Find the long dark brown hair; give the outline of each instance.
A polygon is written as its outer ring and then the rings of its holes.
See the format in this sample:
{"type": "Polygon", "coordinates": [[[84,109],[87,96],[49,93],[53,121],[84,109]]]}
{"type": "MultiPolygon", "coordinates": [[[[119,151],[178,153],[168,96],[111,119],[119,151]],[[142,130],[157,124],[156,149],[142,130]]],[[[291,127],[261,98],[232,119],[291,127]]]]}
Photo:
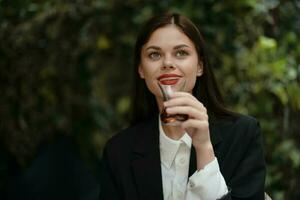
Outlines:
{"type": "Polygon", "coordinates": [[[147,43],[152,33],[159,28],[172,24],[177,26],[194,44],[197,52],[199,61],[201,61],[203,65],[203,76],[197,77],[195,85],[193,89],[193,95],[207,108],[210,119],[215,119],[227,117],[233,117],[236,115],[225,108],[223,98],[219,89],[211,67],[210,68],[204,40],[198,28],[187,18],[177,13],[165,13],[163,14],[157,15],[149,19],[144,25],[140,31],[135,44],[134,57],[134,89],[132,97],[131,115],[131,123],[132,125],[158,114],[158,107],[154,96],[147,88],[144,80],[139,77],[138,72],[138,68],[141,58],[141,51],[144,44],[147,43]]]}

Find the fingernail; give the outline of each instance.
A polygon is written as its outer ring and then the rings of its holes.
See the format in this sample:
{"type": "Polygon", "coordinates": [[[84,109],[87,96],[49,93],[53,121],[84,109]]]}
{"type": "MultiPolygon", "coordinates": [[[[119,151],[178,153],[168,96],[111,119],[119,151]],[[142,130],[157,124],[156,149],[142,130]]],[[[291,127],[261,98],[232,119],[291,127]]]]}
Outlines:
{"type": "Polygon", "coordinates": [[[165,108],[165,111],[168,115],[168,108],[165,108]]]}

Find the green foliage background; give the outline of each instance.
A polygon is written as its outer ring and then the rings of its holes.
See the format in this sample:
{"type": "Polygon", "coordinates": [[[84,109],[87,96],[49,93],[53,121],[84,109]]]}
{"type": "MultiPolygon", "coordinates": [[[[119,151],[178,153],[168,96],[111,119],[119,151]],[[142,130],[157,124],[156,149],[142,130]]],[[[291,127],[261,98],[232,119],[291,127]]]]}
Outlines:
{"type": "MultiPolygon", "coordinates": [[[[150,0],[146,1],[136,0],[69,0],[0,0],[0,137],[3,148],[8,150],[24,168],[29,165],[39,145],[46,138],[52,138],[55,134],[64,133],[70,134],[78,139],[82,154],[88,161],[101,156],[101,149],[106,140],[117,131],[128,125],[128,113],[131,84],[133,45],[140,25],[153,14],[168,10],[181,12],[193,20],[203,33],[210,51],[210,60],[215,69],[216,75],[228,105],[235,111],[255,116],[260,121],[264,138],[268,172],[266,190],[274,200],[285,199],[300,199],[300,193],[300,151],[299,143],[300,131],[300,22],[300,0],[202,0],[170,1],[150,0]]],[[[7,169],[5,157],[0,157],[0,176],[5,176],[7,169]]],[[[1,180],[2,189],[5,183],[1,180]]]]}

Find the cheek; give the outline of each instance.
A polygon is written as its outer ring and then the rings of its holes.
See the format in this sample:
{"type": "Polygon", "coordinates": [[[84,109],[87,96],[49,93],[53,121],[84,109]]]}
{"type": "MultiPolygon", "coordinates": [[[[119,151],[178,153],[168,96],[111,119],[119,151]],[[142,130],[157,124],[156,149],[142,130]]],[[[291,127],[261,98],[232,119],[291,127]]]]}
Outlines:
{"type": "Polygon", "coordinates": [[[147,87],[150,91],[152,93],[155,95],[157,94],[157,90],[158,88],[156,86],[156,81],[153,79],[151,79],[145,78],[145,82],[147,87]]]}
{"type": "Polygon", "coordinates": [[[186,91],[190,93],[192,93],[194,87],[197,79],[197,70],[198,72],[197,64],[193,63],[192,65],[189,65],[194,67],[189,67],[186,71],[186,72],[185,76],[186,74],[187,80],[186,80],[187,82],[186,91]]]}
{"type": "Polygon", "coordinates": [[[148,65],[150,64],[146,65],[145,64],[144,62],[143,64],[144,78],[147,88],[149,89],[152,94],[156,95],[156,96],[160,94],[159,91],[158,84],[157,86],[156,73],[156,66],[148,65]]]}
{"type": "Polygon", "coordinates": [[[196,78],[198,78],[194,75],[191,76],[190,75],[187,81],[186,92],[188,92],[192,94],[192,92],[196,82],[196,78]]]}

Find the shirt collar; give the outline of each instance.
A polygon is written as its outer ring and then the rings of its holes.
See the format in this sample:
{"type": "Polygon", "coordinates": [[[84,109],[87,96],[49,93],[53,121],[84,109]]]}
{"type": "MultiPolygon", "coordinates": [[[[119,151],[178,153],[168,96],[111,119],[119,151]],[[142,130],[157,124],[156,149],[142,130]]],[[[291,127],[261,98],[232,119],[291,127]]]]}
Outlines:
{"type": "Polygon", "coordinates": [[[157,120],[159,121],[159,134],[160,146],[160,150],[161,162],[168,168],[170,168],[174,160],[180,146],[181,145],[185,145],[190,149],[192,144],[192,140],[190,136],[185,132],[182,137],[178,140],[174,140],[168,137],[163,130],[161,122],[161,120],[157,120]]]}

